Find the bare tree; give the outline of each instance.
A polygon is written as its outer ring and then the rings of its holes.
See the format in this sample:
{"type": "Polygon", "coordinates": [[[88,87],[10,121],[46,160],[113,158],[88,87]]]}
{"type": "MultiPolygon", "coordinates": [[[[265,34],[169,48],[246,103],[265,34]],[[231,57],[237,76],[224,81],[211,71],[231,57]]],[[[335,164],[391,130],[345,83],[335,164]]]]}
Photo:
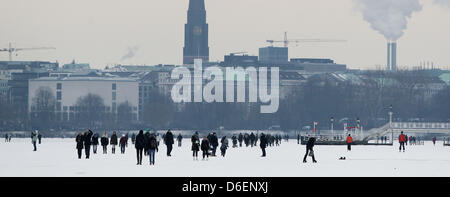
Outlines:
{"type": "Polygon", "coordinates": [[[89,93],[88,95],[78,98],[78,99],[75,106],[76,116],[76,120],[80,125],[81,126],[87,126],[91,128],[101,127],[103,125],[103,121],[105,121],[106,107],[102,98],[98,95],[89,93]]]}
{"type": "Polygon", "coordinates": [[[31,114],[32,124],[35,127],[49,127],[54,119],[55,115],[55,111],[56,99],[50,87],[39,87],[36,91],[35,97],[33,97],[31,106],[32,112],[31,114]]]}

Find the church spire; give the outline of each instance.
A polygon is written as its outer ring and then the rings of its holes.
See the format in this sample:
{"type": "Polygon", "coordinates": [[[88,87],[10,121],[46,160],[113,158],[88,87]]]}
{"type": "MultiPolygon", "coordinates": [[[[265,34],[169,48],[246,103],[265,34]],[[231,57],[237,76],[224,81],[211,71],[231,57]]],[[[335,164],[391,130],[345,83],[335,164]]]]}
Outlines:
{"type": "Polygon", "coordinates": [[[205,7],[204,0],[190,0],[189,5],[189,10],[205,10],[205,7]]]}
{"type": "Polygon", "coordinates": [[[193,64],[195,59],[199,58],[206,62],[210,61],[209,60],[208,32],[208,25],[206,22],[206,12],[204,0],[190,0],[187,20],[187,24],[185,26],[185,45],[183,49],[183,64],[193,64]]]}

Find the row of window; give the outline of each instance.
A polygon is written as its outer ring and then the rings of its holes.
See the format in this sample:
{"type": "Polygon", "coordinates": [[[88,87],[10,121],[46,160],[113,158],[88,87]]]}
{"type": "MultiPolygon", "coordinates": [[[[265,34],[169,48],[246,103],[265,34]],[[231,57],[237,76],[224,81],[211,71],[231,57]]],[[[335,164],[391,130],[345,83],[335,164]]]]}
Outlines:
{"type": "MultiPolygon", "coordinates": [[[[63,122],[64,121],[67,121],[75,119],[76,113],[72,112],[57,112],[56,115],[57,117],[62,117],[63,122]]],[[[132,115],[132,120],[137,120],[137,115],[138,114],[134,113],[132,115]]],[[[57,118],[59,119],[61,118],[57,118]]]]}

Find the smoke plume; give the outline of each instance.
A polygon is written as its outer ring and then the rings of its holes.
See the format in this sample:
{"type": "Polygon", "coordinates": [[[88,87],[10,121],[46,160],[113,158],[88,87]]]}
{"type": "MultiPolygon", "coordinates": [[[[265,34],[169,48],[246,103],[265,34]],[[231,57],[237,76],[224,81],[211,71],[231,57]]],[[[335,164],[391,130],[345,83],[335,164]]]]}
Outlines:
{"type": "MultiPolygon", "coordinates": [[[[382,34],[388,40],[395,41],[399,39],[404,33],[404,31],[407,27],[408,20],[414,12],[418,12],[422,10],[422,6],[418,0],[354,0],[356,3],[357,9],[363,13],[363,19],[369,22],[372,28],[382,34]]],[[[443,0],[434,0],[437,1],[445,1],[443,0]]]]}
{"type": "Polygon", "coordinates": [[[433,4],[434,3],[442,7],[450,8],[450,0],[433,0],[433,4]]]}
{"type": "Polygon", "coordinates": [[[122,55],[121,61],[129,59],[134,57],[139,49],[139,47],[137,46],[133,46],[135,47],[128,47],[128,51],[123,57],[122,55]]]}

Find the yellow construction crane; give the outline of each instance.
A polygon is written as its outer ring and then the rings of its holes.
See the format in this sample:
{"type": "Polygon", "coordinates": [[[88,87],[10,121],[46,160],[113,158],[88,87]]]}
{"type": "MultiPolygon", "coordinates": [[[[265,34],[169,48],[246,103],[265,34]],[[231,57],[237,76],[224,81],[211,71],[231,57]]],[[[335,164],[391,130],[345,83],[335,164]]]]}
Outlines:
{"type": "MultiPolygon", "coordinates": [[[[23,48],[13,48],[11,43],[9,43],[9,48],[0,48],[0,52],[8,52],[9,54],[9,61],[12,61],[12,54],[19,51],[32,50],[42,50],[57,49],[53,47],[39,47],[23,48]]],[[[16,55],[17,57],[17,52],[16,55]]]]}
{"type": "Polygon", "coordinates": [[[284,47],[288,47],[290,43],[296,43],[298,46],[298,43],[310,43],[327,42],[347,42],[346,40],[330,39],[288,39],[287,32],[285,32],[284,40],[267,40],[266,42],[270,43],[272,47],[274,44],[275,43],[283,43],[284,45],[284,47]]]}

